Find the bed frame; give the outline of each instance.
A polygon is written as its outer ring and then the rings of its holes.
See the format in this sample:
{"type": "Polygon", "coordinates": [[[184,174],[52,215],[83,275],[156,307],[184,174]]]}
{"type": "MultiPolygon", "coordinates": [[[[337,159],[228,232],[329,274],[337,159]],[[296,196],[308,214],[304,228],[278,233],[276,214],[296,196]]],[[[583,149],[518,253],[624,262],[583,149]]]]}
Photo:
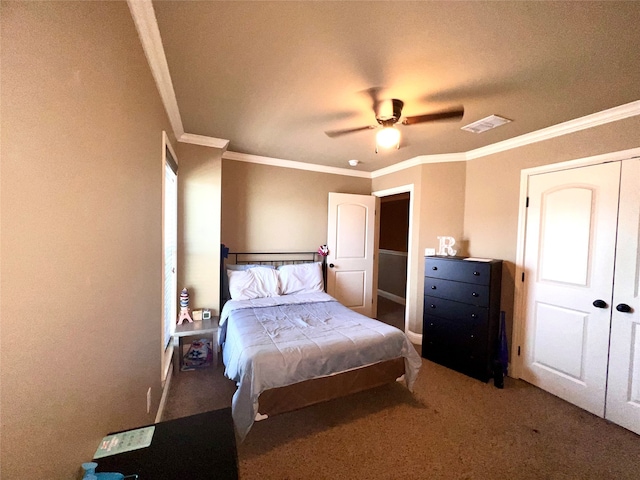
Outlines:
{"type": "MultiPolygon", "coordinates": [[[[397,381],[405,372],[404,357],[399,357],[394,359],[331,376],[308,380],[287,386],[268,390],[262,393],[259,398],[259,415],[255,420],[260,420],[270,416],[291,411],[380,386],[397,381]]],[[[221,298],[221,309],[226,300],[223,290],[223,278],[226,282],[226,264],[250,264],[280,266],[290,264],[310,263],[322,261],[323,265],[323,274],[326,288],[326,265],[323,257],[316,252],[270,252],[266,253],[254,252],[230,252],[226,246],[221,244],[221,298]]]]}

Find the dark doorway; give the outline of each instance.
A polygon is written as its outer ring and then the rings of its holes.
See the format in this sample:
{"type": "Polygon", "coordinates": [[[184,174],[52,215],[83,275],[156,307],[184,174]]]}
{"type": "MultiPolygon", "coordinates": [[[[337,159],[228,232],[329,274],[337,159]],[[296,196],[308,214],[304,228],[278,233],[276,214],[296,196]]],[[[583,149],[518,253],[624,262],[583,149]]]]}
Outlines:
{"type": "Polygon", "coordinates": [[[410,194],[408,192],[380,198],[380,224],[378,268],[378,319],[405,331],[405,321],[408,243],[410,194]]]}

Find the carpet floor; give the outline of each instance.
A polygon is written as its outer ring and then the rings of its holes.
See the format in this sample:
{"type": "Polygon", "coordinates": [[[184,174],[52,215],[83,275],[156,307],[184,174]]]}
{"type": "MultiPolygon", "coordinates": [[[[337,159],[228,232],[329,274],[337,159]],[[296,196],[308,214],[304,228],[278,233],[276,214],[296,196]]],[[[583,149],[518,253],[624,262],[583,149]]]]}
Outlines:
{"type": "MultiPolygon", "coordinates": [[[[423,359],[422,368],[412,394],[400,383],[389,385],[256,422],[244,442],[238,445],[239,472],[241,480],[264,479],[502,479],[611,479],[619,480],[640,478],[640,436],[588,413],[523,381],[507,378],[504,389],[499,389],[423,359]]],[[[224,366],[173,375],[164,416],[165,420],[230,406],[235,385],[223,376],[224,366]]]]}

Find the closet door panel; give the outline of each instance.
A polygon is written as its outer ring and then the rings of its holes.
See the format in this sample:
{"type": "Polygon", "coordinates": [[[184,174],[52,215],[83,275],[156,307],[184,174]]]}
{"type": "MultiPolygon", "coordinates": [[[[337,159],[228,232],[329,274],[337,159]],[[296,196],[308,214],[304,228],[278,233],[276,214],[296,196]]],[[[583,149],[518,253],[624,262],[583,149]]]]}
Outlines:
{"type": "Polygon", "coordinates": [[[529,207],[527,211],[525,266],[527,306],[525,332],[523,379],[599,416],[604,416],[610,324],[610,304],[612,296],[620,172],[620,163],[610,163],[531,176],[529,183],[529,207]],[[605,308],[594,307],[593,301],[604,300],[605,308]]]}
{"type": "Polygon", "coordinates": [[[640,159],[632,159],[622,162],[622,169],[620,195],[620,203],[613,300],[612,305],[612,318],[606,410],[604,417],[640,435],[640,253],[640,159]]]}

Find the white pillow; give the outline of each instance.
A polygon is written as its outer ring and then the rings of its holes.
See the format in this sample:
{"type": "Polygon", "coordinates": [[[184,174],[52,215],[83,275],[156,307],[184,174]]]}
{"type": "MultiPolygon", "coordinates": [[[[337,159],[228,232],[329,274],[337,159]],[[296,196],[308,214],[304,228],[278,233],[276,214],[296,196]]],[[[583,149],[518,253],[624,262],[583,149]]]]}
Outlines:
{"type": "Polygon", "coordinates": [[[321,263],[317,262],[291,265],[285,265],[278,267],[278,271],[280,283],[280,292],[282,295],[302,293],[322,292],[324,288],[321,263]]]}
{"type": "Polygon", "coordinates": [[[227,270],[229,282],[229,292],[233,300],[244,300],[267,297],[279,296],[278,279],[278,274],[276,270],[272,268],[255,267],[242,271],[227,270]]]}

